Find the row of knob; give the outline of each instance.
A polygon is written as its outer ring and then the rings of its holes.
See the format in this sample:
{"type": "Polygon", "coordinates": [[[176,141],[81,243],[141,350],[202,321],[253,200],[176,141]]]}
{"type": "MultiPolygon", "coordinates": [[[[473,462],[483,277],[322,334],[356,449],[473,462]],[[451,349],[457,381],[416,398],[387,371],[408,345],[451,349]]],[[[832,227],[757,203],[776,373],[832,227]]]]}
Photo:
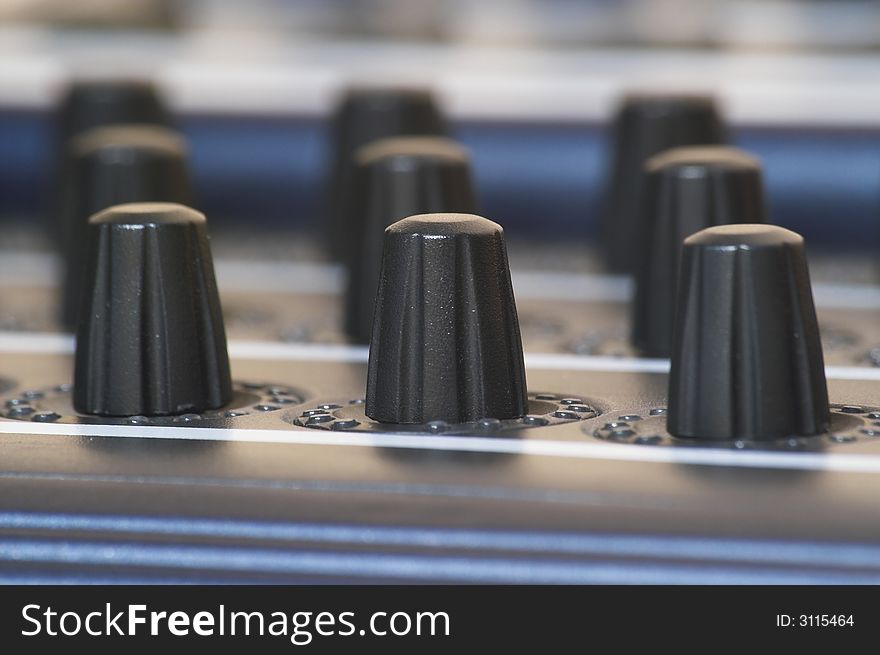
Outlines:
{"type": "MultiPolygon", "coordinates": [[[[721,138],[720,119],[711,101],[703,97],[630,97],[619,113],[609,207],[603,225],[603,249],[610,269],[639,262],[632,342],[646,356],[670,356],[674,281],[678,268],[677,252],[683,238],[703,227],[732,222],[765,222],[760,165],[744,153],[728,147],[696,147],[674,150],[650,161],[648,174],[642,173],[642,164],[650,155],[680,144],[712,142],[721,138]]],[[[419,213],[479,211],[467,151],[446,136],[447,127],[429,93],[418,91],[359,90],[347,94],[336,114],[333,130],[333,164],[328,186],[327,239],[328,249],[348,265],[350,284],[346,296],[345,331],[354,342],[369,343],[384,227],[399,218],[419,213]]],[[[75,235],[82,232],[90,214],[122,202],[162,200],[194,206],[195,198],[188,172],[185,141],[170,128],[168,115],[151,86],[141,83],[75,85],[63,104],[59,119],[62,169],[58,214],[66,255],[62,312],[63,325],[76,327],[82,250],[75,235]]]]}
{"type": "MultiPolygon", "coordinates": [[[[716,143],[723,141],[721,122],[710,99],[686,96],[669,98],[630,97],[619,114],[609,208],[604,223],[609,263],[639,262],[632,341],[647,355],[672,357],[668,425],[674,435],[707,439],[766,438],[819,433],[828,428],[828,405],[821,351],[801,238],[791,232],[766,224],[760,165],[745,153],[716,143]]],[[[366,414],[389,424],[515,418],[528,412],[522,346],[501,226],[478,216],[467,152],[452,140],[430,95],[421,91],[358,90],[347,95],[333,121],[334,163],[329,188],[328,247],[349,265],[346,329],[353,340],[371,344],[366,414]]],[[[135,116],[141,124],[128,124],[127,103],[145,109],[144,85],[114,86],[113,91],[83,84],[68,95],[59,124],[66,130],[59,185],[68,265],[65,320],[78,327],[74,404],[82,413],[106,415],[171,414],[220,407],[230,400],[229,366],[204,217],[182,204],[192,204],[182,142],[167,125],[165,112],[135,116]],[[69,128],[91,103],[120,109],[101,116],[102,126],[83,131],[69,128]]]]}

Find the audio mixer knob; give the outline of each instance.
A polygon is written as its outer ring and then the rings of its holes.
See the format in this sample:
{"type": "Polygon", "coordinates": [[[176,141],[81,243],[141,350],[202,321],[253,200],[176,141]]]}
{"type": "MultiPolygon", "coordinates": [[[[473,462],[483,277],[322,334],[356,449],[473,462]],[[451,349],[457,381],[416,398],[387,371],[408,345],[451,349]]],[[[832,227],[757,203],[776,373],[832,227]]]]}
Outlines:
{"type": "Polygon", "coordinates": [[[94,80],[76,82],[70,85],[60,101],[57,113],[57,124],[59,140],[59,147],[64,147],[64,142],[69,138],[87,129],[114,124],[129,123],[169,125],[171,121],[168,113],[155,87],[150,82],[135,80],[94,80]]]}
{"type": "Polygon", "coordinates": [[[399,136],[445,136],[448,131],[447,125],[430,92],[424,90],[403,88],[353,88],[344,95],[331,120],[330,132],[331,164],[329,183],[328,213],[326,220],[328,247],[331,254],[343,262],[347,259],[344,216],[346,199],[351,189],[353,166],[352,158],[357,149],[377,139],[399,136]]]}
{"type": "Polygon", "coordinates": [[[377,421],[392,423],[423,423],[435,420],[457,423],[487,418],[506,419],[526,414],[527,399],[521,339],[502,228],[488,219],[466,214],[433,214],[412,216],[387,227],[369,358],[366,406],[366,414],[377,421]]]}
{"type": "Polygon", "coordinates": [[[173,131],[163,127],[146,125],[120,125],[92,129],[81,134],[69,143],[68,159],[69,167],[64,184],[65,206],[61,228],[64,238],[65,271],[62,296],[62,322],[67,327],[76,326],[82,282],[86,234],[89,217],[99,211],[116,204],[147,201],[175,202],[188,205],[193,205],[193,194],[186,162],[186,147],[182,138],[173,131]]]}
{"type": "Polygon", "coordinates": [[[830,417],[822,351],[802,238],[796,233],[776,226],[744,224],[709,227],[685,240],[669,386],[668,429],[674,436],[715,440],[750,439],[758,440],[820,434],[828,429],[830,417]]]}
{"type": "Polygon", "coordinates": [[[469,213],[476,211],[476,206],[468,153],[453,141],[440,137],[400,137],[376,141],[358,150],[355,156],[353,183],[346,214],[345,238],[349,241],[349,282],[346,300],[346,331],[355,342],[369,343],[381,262],[385,227],[396,221],[417,214],[446,212],[469,213]]]}
{"type": "Polygon", "coordinates": [[[636,291],[633,306],[633,344],[645,355],[652,357],[670,357],[675,304],[682,243],[685,238],[704,228],[731,223],[766,223],[765,204],[760,165],[758,161],[738,149],[722,146],[696,146],[666,151],[647,160],[645,172],[644,201],[638,234],[636,291]]]}
{"type": "Polygon", "coordinates": [[[171,118],[155,86],[147,81],[124,79],[82,80],[71,83],[61,96],[54,117],[54,144],[55,168],[49,188],[50,206],[53,239],[60,237],[61,245],[66,235],[63,222],[69,200],[65,194],[65,189],[72,165],[68,158],[68,147],[70,139],[84,131],[103,126],[122,124],[137,124],[167,126],[171,125],[171,118]]]}
{"type": "Polygon", "coordinates": [[[232,391],[225,333],[204,216],[195,210],[173,203],[135,203],[114,206],[93,216],[88,225],[89,252],[86,281],[76,345],[73,401],[77,412],[105,416],[159,416],[203,411],[223,406],[231,401],[232,391]]]}
{"type": "Polygon", "coordinates": [[[606,205],[602,223],[602,250],[609,270],[624,273],[634,273],[636,259],[633,248],[637,236],[639,217],[642,205],[643,165],[648,158],[670,148],[689,145],[722,144],[725,139],[721,118],[711,97],[696,95],[632,95],[625,98],[617,112],[612,131],[612,161],[606,205]]]}

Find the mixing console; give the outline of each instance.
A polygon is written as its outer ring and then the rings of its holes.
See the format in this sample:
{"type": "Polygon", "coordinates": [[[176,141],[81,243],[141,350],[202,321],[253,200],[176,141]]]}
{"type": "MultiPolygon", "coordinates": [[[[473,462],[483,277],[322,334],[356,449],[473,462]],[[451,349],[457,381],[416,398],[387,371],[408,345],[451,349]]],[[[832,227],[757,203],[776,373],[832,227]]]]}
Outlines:
{"type": "Polygon", "coordinates": [[[39,93],[10,100],[0,116],[4,234],[0,265],[0,581],[147,582],[652,582],[719,583],[880,582],[880,322],[874,234],[880,214],[880,157],[877,126],[854,116],[808,117],[801,106],[788,129],[770,93],[762,123],[730,119],[721,96],[744,98],[742,87],[715,94],[711,85],[617,89],[604,112],[524,108],[525,115],[470,115],[441,99],[468,96],[463,81],[413,84],[408,75],[354,76],[307,110],[262,114],[232,104],[213,116],[187,106],[179,84],[121,66],[126,75],[43,76],[39,93]],[[823,141],[830,143],[827,174],[855,191],[812,178],[823,141]],[[282,166],[270,140],[301,138],[282,166]],[[814,147],[809,163],[793,157],[792,142],[814,147]]]}

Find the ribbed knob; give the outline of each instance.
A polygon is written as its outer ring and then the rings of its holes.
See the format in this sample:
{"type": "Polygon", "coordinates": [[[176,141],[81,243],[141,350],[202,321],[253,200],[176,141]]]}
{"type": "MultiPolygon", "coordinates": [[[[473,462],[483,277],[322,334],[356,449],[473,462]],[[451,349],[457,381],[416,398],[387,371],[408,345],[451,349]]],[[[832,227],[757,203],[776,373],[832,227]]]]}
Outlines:
{"type": "Polygon", "coordinates": [[[775,225],[723,225],[703,230],[685,240],[669,386],[668,431],[675,436],[714,440],[751,439],[757,440],[820,434],[828,429],[830,418],[823,357],[802,237],[775,225]]]}
{"type": "Polygon", "coordinates": [[[377,139],[399,136],[445,136],[448,131],[446,123],[430,92],[419,89],[397,88],[355,88],[349,90],[341,99],[331,120],[329,137],[331,164],[328,181],[327,213],[325,217],[325,227],[329,253],[341,261],[346,261],[351,243],[345,232],[346,200],[351,192],[354,153],[359,148],[377,139]]]}
{"type": "Polygon", "coordinates": [[[435,420],[457,423],[487,418],[506,419],[526,414],[527,398],[522,346],[502,227],[486,219],[469,214],[431,214],[408,217],[389,226],[385,233],[385,242],[370,351],[365,413],[377,421],[392,423],[423,423],[435,420]]]}
{"type": "Polygon", "coordinates": [[[171,118],[155,86],[147,81],[128,79],[109,79],[105,80],[82,80],[73,82],[63,91],[54,113],[54,162],[47,194],[49,205],[51,237],[64,248],[66,233],[63,225],[69,200],[67,193],[72,164],[69,160],[69,141],[78,134],[94,128],[120,124],[131,124],[171,126],[171,118]]]}
{"type": "Polygon", "coordinates": [[[613,125],[611,138],[612,158],[606,203],[601,227],[602,235],[602,251],[608,268],[616,272],[631,273],[635,270],[634,244],[636,240],[643,193],[643,165],[648,158],[670,148],[689,145],[721,144],[725,139],[721,118],[711,97],[696,95],[632,95],[625,98],[619,108],[613,125]]]}
{"type": "Polygon", "coordinates": [[[681,249],[685,238],[706,227],[735,223],[766,223],[765,203],[760,164],[746,153],[732,147],[716,146],[699,146],[669,150],[649,159],[646,164],[644,200],[637,237],[637,253],[638,266],[633,307],[632,342],[643,354],[652,357],[670,357],[681,249]]]}
{"type": "Polygon", "coordinates": [[[74,407],[80,413],[107,416],[156,416],[195,412],[221,407],[231,401],[232,392],[225,334],[204,216],[191,208],[172,203],[134,203],[114,206],[95,215],[88,224],[89,251],[87,273],[75,356],[74,407]]]}
{"type": "Polygon", "coordinates": [[[368,344],[372,333],[373,315],[381,265],[385,228],[396,221],[409,216],[427,213],[474,213],[476,206],[468,153],[453,141],[440,137],[400,137],[376,141],[359,149],[355,155],[353,183],[346,214],[345,233],[351,241],[348,266],[349,280],[346,298],[346,332],[356,342],[368,344]]]}
{"type": "Polygon", "coordinates": [[[68,327],[76,326],[84,267],[84,252],[89,216],[113,205],[132,202],[161,201],[193,205],[193,193],[186,161],[187,153],[185,142],[176,132],[162,127],[146,125],[120,125],[92,129],[81,134],[69,142],[67,174],[63,182],[64,210],[61,226],[65,265],[62,287],[62,323],[68,327]]]}

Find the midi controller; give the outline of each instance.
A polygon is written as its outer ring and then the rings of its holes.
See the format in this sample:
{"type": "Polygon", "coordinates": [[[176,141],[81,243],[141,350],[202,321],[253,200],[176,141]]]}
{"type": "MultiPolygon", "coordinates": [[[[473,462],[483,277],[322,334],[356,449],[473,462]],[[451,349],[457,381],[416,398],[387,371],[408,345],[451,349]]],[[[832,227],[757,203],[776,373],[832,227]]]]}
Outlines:
{"type": "MultiPolygon", "coordinates": [[[[880,216],[880,126],[859,101],[827,113],[813,105],[809,80],[761,93],[735,81],[719,90],[700,66],[688,68],[688,83],[603,86],[594,78],[555,96],[542,59],[487,89],[441,73],[455,53],[374,46],[355,75],[309,76],[300,71],[273,93],[279,79],[205,69],[202,60],[152,74],[124,61],[112,75],[62,75],[33,49],[6,69],[0,125],[4,224],[0,255],[0,576],[3,582],[291,583],[338,582],[540,583],[879,583],[880,572],[880,299],[874,235],[880,216]],[[439,72],[436,80],[414,78],[413,64],[439,72]],[[208,108],[222,87],[226,108],[208,108]],[[535,87],[548,96],[523,103],[535,87]]],[[[866,75],[845,80],[850,98],[877,100],[866,75]]],[[[147,61],[155,40],[138,37],[138,61],[147,61]]],[[[620,53],[613,66],[633,68],[643,55],[620,53]]],[[[347,48],[320,46],[331,61],[347,48]]],[[[84,58],[75,41],[58,50],[84,58]]]]}

